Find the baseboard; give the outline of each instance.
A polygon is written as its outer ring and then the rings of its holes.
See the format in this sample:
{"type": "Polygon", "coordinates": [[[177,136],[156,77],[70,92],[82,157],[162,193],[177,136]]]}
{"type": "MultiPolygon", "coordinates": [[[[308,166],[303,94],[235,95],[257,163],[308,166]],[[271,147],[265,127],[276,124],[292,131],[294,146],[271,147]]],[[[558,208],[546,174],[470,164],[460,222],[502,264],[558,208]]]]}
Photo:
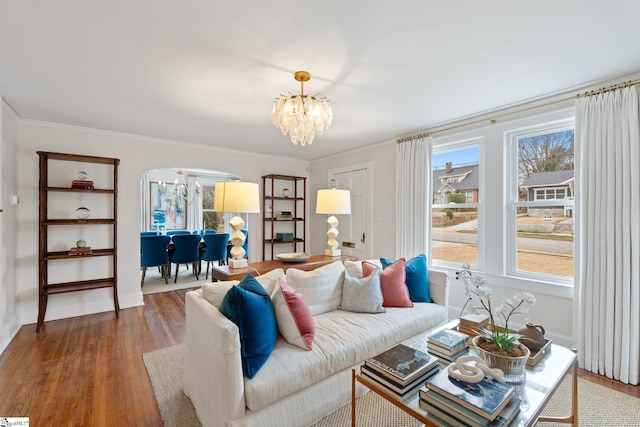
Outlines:
{"type": "Polygon", "coordinates": [[[17,317],[13,317],[10,321],[8,325],[0,329],[0,354],[2,354],[19,330],[22,325],[18,321],[17,317]]]}

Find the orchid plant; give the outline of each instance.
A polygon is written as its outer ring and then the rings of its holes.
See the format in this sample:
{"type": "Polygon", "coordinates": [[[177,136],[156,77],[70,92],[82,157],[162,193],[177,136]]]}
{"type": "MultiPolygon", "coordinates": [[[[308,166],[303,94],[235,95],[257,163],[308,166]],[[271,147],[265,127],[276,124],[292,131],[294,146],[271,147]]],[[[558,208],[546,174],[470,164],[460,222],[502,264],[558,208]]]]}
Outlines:
{"type": "Polygon", "coordinates": [[[489,316],[489,327],[484,327],[478,332],[486,341],[493,342],[502,350],[509,353],[512,351],[515,342],[519,339],[527,339],[519,334],[509,331],[509,322],[512,316],[517,314],[526,317],[528,310],[527,306],[532,306],[537,302],[534,295],[528,292],[517,293],[511,298],[502,297],[500,305],[494,308],[492,304],[492,290],[487,284],[484,278],[473,274],[469,264],[462,264],[462,270],[456,272],[456,280],[463,280],[465,287],[465,293],[467,301],[463,310],[469,305],[468,312],[475,313],[486,311],[489,316]],[[504,323],[504,329],[499,328],[498,319],[504,323]]]}

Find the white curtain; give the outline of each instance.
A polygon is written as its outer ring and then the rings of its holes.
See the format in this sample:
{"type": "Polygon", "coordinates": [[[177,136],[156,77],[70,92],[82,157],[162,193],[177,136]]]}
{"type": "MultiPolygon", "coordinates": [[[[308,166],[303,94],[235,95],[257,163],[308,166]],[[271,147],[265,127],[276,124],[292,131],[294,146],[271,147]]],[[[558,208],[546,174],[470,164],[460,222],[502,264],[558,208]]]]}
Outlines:
{"type": "Polygon", "coordinates": [[[576,130],[575,135],[576,169],[576,252],[574,314],[574,337],[580,367],[629,384],[638,384],[640,372],[640,132],[637,91],[631,87],[579,99],[576,103],[576,130]]]}
{"type": "Polygon", "coordinates": [[[430,239],[430,231],[429,220],[431,216],[431,203],[432,185],[431,181],[432,159],[432,147],[433,141],[432,137],[426,137],[397,144],[396,181],[397,204],[396,209],[396,257],[404,257],[408,259],[422,253],[426,253],[430,239]]]}
{"type": "Polygon", "coordinates": [[[193,193],[195,192],[196,188],[197,177],[193,176],[188,176],[187,181],[188,192],[190,201],[188,207],[187,229],[193,231],[202,229],[202,223],[203,225],[202,216],[202,195],[195,196],[192,198],[193,193]]]}
{"type": "Polygon", "coordinates": [[[141,206],[140,229],[142,231],[147,231],[151,230],[150,219],[151,215],[150,210],[150,197],[149,176],[148,172],[143,175],[141,180],[140,187],[140,200],[141,206]]]}

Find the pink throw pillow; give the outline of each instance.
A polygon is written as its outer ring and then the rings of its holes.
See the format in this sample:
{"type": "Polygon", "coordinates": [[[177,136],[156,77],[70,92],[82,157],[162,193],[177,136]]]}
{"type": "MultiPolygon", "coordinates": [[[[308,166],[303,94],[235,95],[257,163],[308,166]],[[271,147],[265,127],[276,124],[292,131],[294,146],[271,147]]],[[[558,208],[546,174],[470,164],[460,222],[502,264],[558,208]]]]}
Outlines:
{"type": "Polygon", "coordinates": [[[278,288],[274,293],[272,300],[278,326],[280,332],[287,342],[301,348],[308,350],[312,350],[312,344],[315,334],[315,324],[309,307],[303,295],[295,290],[285,281],[278,277],[278,288]]]}
{"type": "MultiPolygon", "coordinates": [[[[405,266],[406,262],[404,258],[401,258],[380,272],[381,287],[384,301],[382,307],[412,307],[414,306],[410,298],[408,289],[405,283],[405,266]]],[[[362,265],[363,277],[367,276],[377,269],[380,269],[376,265],[363,260],[362,265]]]]}

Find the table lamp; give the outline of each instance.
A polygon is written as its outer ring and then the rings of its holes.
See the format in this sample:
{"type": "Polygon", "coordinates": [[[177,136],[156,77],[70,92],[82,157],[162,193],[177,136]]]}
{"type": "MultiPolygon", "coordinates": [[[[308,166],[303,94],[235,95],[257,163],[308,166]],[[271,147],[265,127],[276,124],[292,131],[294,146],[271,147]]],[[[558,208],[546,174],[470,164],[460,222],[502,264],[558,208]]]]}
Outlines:
{"type": "Polygon", "coordinates": [[[330,215],[327,221],[329,229],[327,233],[328,239],[327,243],[328,247],[325,251],[325,255],[335,257],[340,256],[342,252],[338,248],[338,243],[336,239],[339,233],[337,228],[339,223],[335,215],[342,214],[351,214],[350,194],[350,190],[341,190],[334,188],[318,190],[317,196],[316,211],[317,214],[328,214],[330,215]]]}
{"type": "MultiPolygon", "coordinates": [[[[237,213],[260,213],[259,203],[259,187],[257,183],[234,181],[228,182],[216,182],[215,187],[214,203],[213,212],[237,213]]],[[[229,223],[233,231],[229,239],[233,246],[230,252],[232,258],[229,261],[229,268],[246,268],[249,262],[244,257],[246,252],[242,245],[246,237],[242,230],[245,226],[245,222],[240,216],[236,215],[231,219],[229,223]]]]}

